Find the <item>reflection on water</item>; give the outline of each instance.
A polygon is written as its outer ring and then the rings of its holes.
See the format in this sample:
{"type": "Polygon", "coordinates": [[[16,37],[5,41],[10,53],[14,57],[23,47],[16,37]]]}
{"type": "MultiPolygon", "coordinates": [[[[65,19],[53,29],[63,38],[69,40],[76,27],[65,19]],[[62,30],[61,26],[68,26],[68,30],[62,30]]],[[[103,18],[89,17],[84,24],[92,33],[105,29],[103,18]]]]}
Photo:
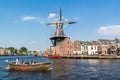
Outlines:
{"type": "Polygon", "coordinates": [[[47,80],[51,79],[51,72],[49,71],[43,72],[45,71],[40,71],[30,72],[16,71],[9,71],[7,75],[3,77],[5,80],[47,80]]]}
{"type": "Polygon", "coordinates": [[[31,72],[25,71],[27,72],[19,71],[10,71],[6,69],[7,65],[7,61],[5,60],[9,60],[14,61],[16,58],[16,56],[8,57],[2,57],[1,55],[0,60],[0,80],[120,80],[120,60],[118,59],[47,59],[38,57],[30,56],[23,56],[19,57],[20,60],[24,59],[27,60],[31,60],[31,59],[36,61],[52,61],[52,70],[46,71],[35,71],[31,72]]]}
{"type": "Polygon", "coordinates": [[[56,59],[54,60],[53,61],[53,65],[52,63],[53,68],[52,75],[55,79],[60,79],[61,80],[62,79],[67,80],[71,80],[70,76],[69,75],[69,74],[72,70],[73,65],[72,67],[72,62],[69,58],[68,60],[66,59],[67,60],[61,59],[56,59]]]}
{"type": "Polygon", "coordinates": [[[116,79],[119,80],[120,78],[117,73],[119,72],[120,74],[119,66],[120,68],[120,64],[118,64],[120,61],[116,60],[104,59],[78,59],[79,60],[75,59],[65,59],[59,60],[59,59],[57,60],[53,60],[53,66],[52,77],[53,75],[54,79],[67,80],[112,80],[116,79]]]}

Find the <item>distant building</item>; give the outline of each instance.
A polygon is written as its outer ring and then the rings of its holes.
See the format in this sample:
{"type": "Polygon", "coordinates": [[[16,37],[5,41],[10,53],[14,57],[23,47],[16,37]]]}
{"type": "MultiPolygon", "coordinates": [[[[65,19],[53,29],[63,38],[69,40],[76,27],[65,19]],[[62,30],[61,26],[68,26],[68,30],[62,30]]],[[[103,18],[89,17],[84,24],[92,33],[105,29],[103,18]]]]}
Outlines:
{"type": "Polygon", "coordinates": [[[120,40],[117,38],[114,39],[114,40],[116,47],[115,46],[116,50],[117,55],[120,55],[120,40]]]}
{"type": "Polygon", "coordinates": [[[51,54],[51,52],[50,48],[47,48],[45,52],[47,54],[51,54]]]}
{"type": "Polygon", "coordinates": [[[4,47],[3,49],[1,46],[0,51],[0,55],[4,55],[5,53],[4,47]]]}
{"type": "Polygon", "coordinates": [[[11,55],[11,51],[4,48],[0,47],[0,55],[11,55]]]}

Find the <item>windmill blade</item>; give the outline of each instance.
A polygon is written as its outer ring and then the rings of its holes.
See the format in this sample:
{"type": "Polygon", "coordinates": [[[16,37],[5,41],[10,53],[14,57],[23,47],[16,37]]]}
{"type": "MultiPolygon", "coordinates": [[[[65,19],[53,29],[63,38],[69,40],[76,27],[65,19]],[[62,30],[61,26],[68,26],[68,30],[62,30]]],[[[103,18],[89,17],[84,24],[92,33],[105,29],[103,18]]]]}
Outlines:
{"type": "Polygon", "coordinates": [[[47,26],[56,26],[57,23],[48,23],[47,26]]]}
{"type": "Polygon", "coordinates": [[[64,22],[64,24],[74,24],[78,22],[70,21],[66,21],[68,22],[64,22]]]}
{"type": "Polygon", "coordinates": [[[68,22],[68,24],[74,24],[78,22],[76,22],[68,22]]]}

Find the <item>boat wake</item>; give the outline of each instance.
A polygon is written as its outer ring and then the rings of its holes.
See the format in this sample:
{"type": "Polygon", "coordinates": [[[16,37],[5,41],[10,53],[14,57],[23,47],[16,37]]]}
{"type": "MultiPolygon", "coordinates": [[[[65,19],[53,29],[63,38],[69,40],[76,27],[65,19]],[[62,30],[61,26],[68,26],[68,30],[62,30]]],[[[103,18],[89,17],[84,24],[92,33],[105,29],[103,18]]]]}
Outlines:
{"type": "Polygon", "coordinates": [[[8,70],[10,69],[9,66],[7,67],[4,68],[8,70]]]}

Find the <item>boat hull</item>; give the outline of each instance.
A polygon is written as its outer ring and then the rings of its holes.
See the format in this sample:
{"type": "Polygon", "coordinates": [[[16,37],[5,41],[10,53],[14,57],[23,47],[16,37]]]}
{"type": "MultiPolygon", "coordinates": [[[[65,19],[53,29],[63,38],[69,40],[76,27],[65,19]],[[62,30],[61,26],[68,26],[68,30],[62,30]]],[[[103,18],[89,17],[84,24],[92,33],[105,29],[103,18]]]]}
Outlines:
{"type": "Polygon", "coordinates": [[[26,71],[30,71],[43,70],[50,70],[51,68],[51,62],[42,63],[40,62],[41,63],[30,64],[32,65],[28,64],[15,64],[15,62],[8,62],[8,66],[10,70],[15,70],[26,71]]]}

